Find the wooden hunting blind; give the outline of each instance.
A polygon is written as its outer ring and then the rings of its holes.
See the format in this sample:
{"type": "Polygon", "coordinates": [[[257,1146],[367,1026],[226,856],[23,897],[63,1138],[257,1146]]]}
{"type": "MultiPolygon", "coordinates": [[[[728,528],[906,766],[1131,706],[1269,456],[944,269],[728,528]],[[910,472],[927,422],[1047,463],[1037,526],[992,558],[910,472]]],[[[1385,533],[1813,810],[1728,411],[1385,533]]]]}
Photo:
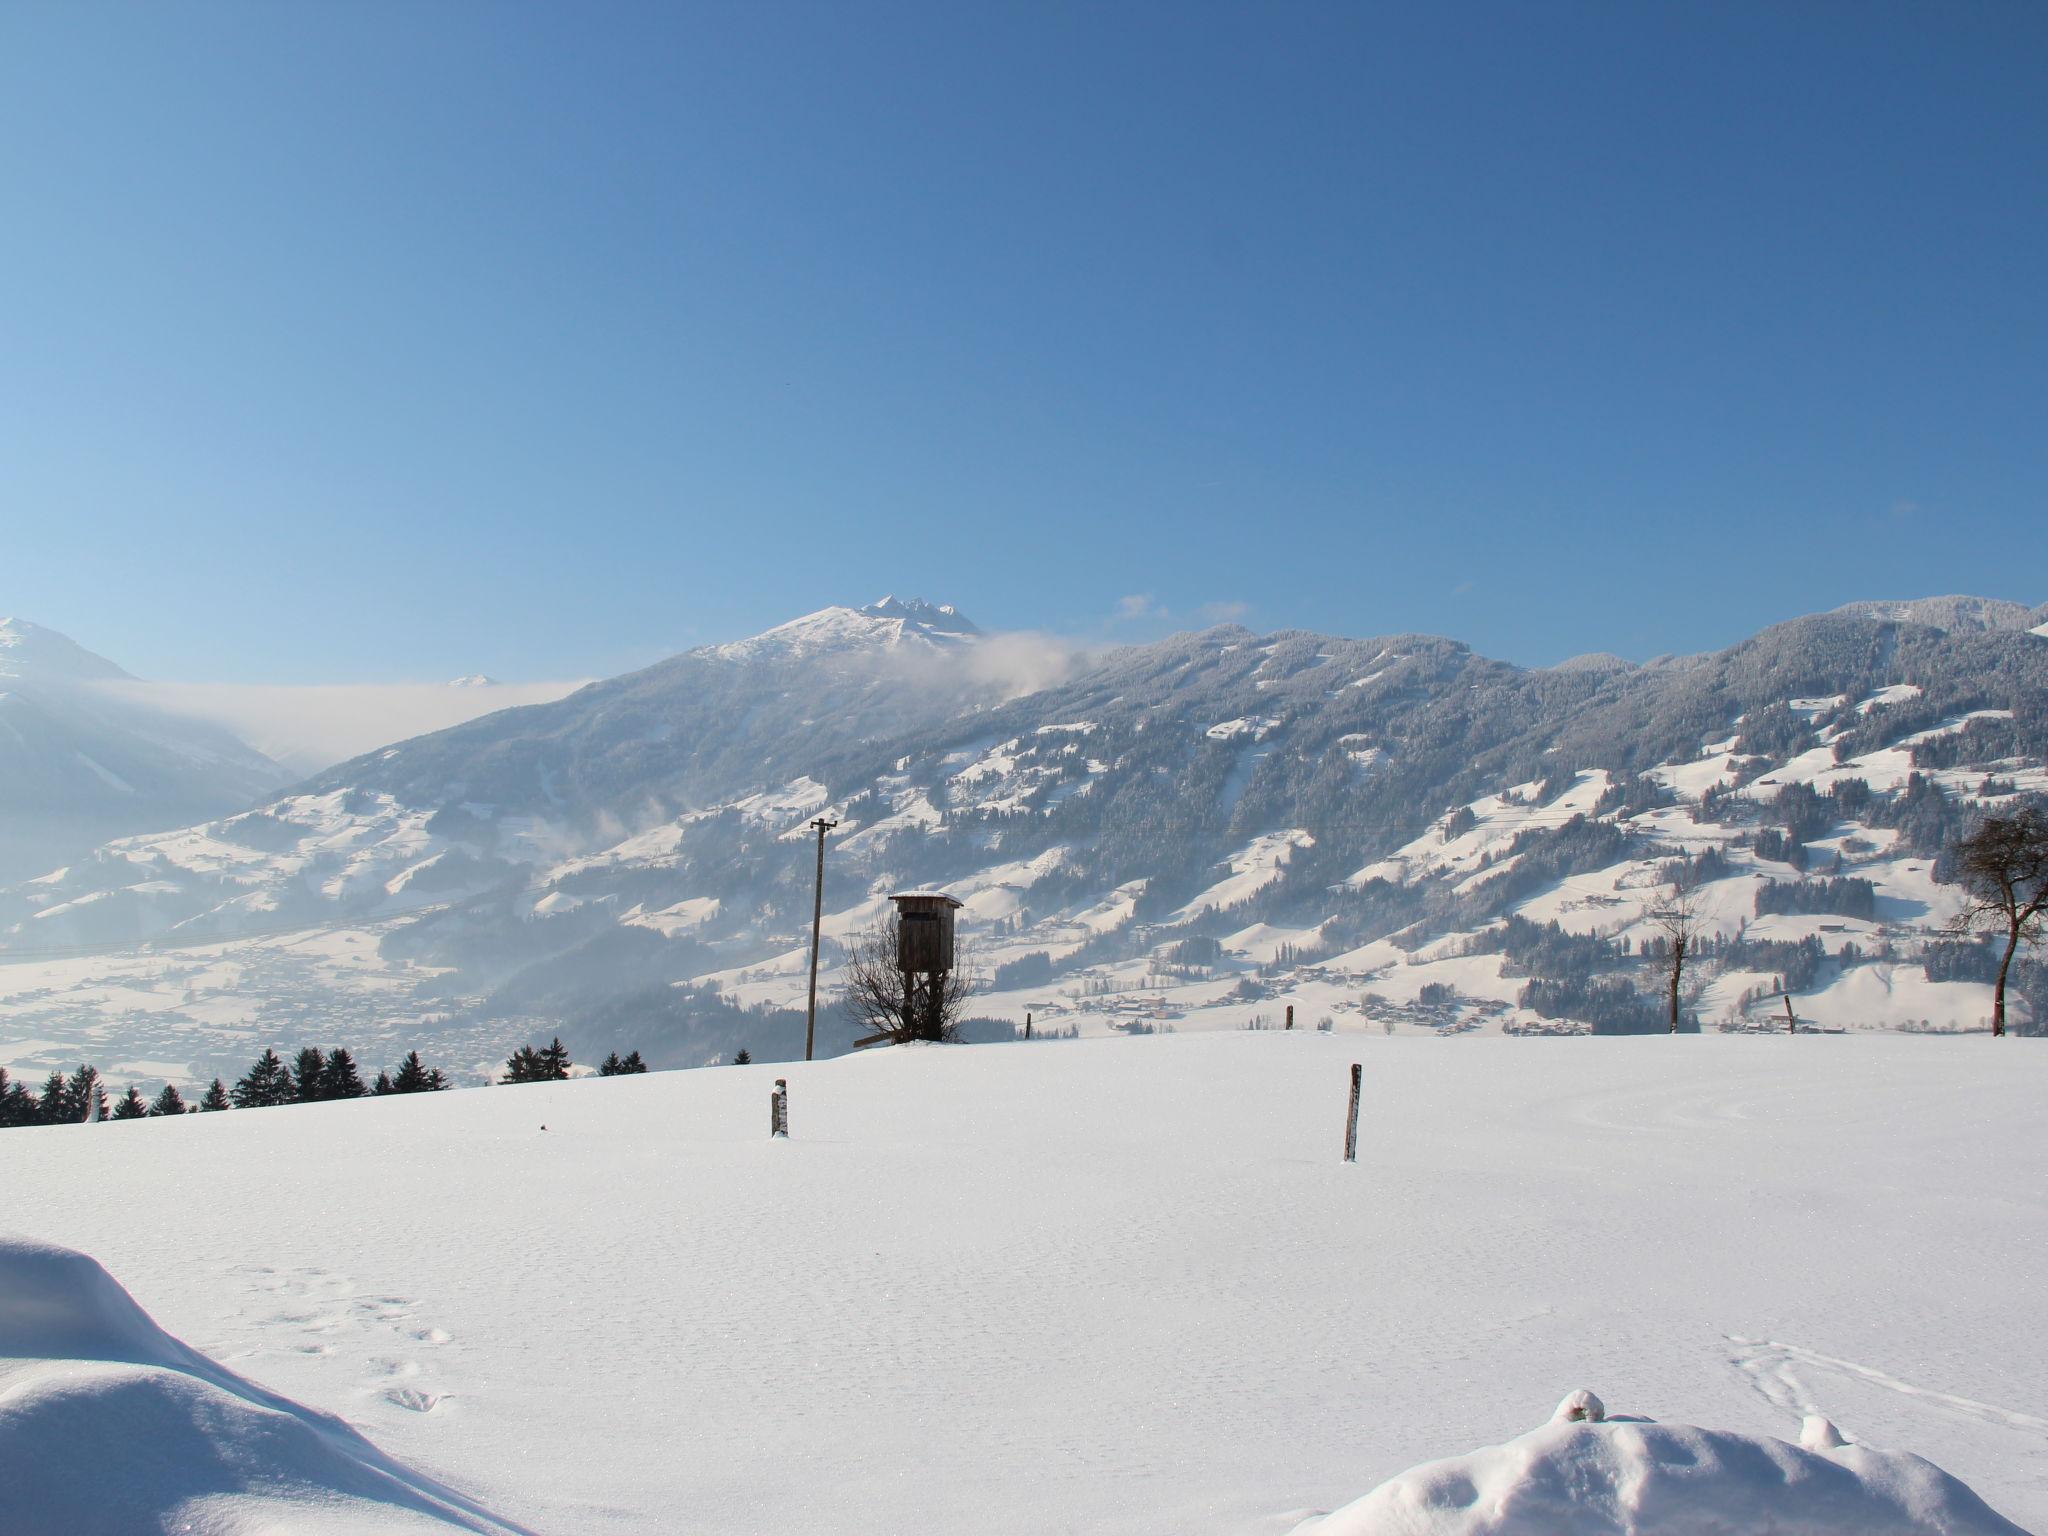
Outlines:
{"type": "Polygon", "coordinates": [[[954,965],[955,932],[954,912],[963,904],[946,894],[931,892],[917,892],[892,895],[897,911],[898,969],[906,974],[927,975],[950,973],[954,965]]]}

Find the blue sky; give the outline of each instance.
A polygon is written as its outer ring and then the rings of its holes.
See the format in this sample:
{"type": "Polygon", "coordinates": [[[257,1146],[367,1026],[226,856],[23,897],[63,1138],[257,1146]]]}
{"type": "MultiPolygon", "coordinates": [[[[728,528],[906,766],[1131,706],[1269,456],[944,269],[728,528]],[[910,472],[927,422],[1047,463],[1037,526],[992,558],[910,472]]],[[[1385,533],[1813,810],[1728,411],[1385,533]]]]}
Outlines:
{"type": "Polygon", "coordinates": [[[1519,662],[1718,647],[1776,619],[1855,598],[1958,591],[2048,601],[2048,9],[2035,4],[928,4],[510,5],[506,4],[0,5],[0,609],[51,624],[151,677],[259,682],[594,675],[886,590],[954,601],[986,626],[1142,638],[1217,616],[1355,634],[1427,629],[1519,662]]]}

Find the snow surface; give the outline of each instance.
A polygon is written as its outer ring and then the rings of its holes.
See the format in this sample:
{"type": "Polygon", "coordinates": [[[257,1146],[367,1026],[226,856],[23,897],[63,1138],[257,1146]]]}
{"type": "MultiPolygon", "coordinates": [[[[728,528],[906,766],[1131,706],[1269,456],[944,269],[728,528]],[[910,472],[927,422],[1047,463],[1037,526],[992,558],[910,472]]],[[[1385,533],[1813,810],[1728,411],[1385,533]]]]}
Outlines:
{"type": "Polygon", "coordinates": [[[83,1253],[0,1234],[0,1526],[11,1532],[122,1533],[160,1529],[238,1536],[243,1532],[461,1529],[476,1532],[517,1531],[462,1495],[387,1458],[347,1425],[256,1386],[164,1333],[106,1272],[83,1253]]]}
{"type": "MultiPolygon", "coordinates": [[[[2048,1336],[2026,1302],[2048,1286],[2048,1050],[2033,1041],[1850,1035],[1445,1040],[1299,1031],[884,1051],[836,1061],[675,1073],[0,1134],[0,1179],[13,1226],[92,1254],[169,1330],[263,1389],[342,1417],[389,1455],[530,1529],[554,1532],[1117,1533],[1277,1536],[1424,1461],[1519,1434],[1536,1406],[1590,1381],[1613,1403],[1747,1437],[1795,1438],[1806,1415],[1825,1412],[1854,1443],[1925,1455],[2025,1528],[2048,1529],[2048,1336]],[[1366,1065],[1360,1163],[1339,1161],[1349,1062],[1366,1065]],[[764,1104],[774,1077],[789,1079],[793,1137],[770,1142],[764,1104]]],[[[86,1513],[107,1490],[88,1477],[71,1486],[86,1513]]]]}
{"type": "Polygon", "coordinates": [[[1814,1415],[1802,1427],[1802,1443],[1654,1422],[1598,1422],[1599,1399],[1581,1391],[1568,1398],[1550,1424],[1503,1445],[1428,1464],[1397,1477],[1341,1511],[1303,1525],[1296,1536],[1717,1536],[1779,1532],[1816,1536],[2026,1536],[1962,1484],[1920,1457],[1844,1444],[1831,1422],[1814,1415]]]}

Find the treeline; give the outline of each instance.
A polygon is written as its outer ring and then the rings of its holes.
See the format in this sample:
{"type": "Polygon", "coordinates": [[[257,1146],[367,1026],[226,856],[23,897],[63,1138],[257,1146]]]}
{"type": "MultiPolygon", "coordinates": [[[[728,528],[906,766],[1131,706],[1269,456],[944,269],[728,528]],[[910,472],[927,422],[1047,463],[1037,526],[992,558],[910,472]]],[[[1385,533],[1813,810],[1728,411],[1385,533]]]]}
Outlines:
{"type": "MultiPolygon", "coordinates": [[[[557,1036],[547,1047],[522,1046],[507,1059],[505,1070],[498,1082],[505,1084],[566,1080],[571,1076],[572,1060],[557,1036]]],[[[648,1068],[637,1049],[622,1058],[614,1051],[599,1065],[598,1076],[630,1075],[648,1072],[648,1068]]]]}
{"type": "Polygon", "coordinates": [[[1868,920],[1876,918],[1876,891],[1871,881],[1853,877],[1825,877],[1797,882],[1772,881],[1758,886],[1755,897],[1755,911],[1758,916],[1777,914],[1813,915],[1828,914],[1868,920]]]}
{"type": "MultiPolygon", "coordinates": [[[[443,1071],[424,1064],[417,1050],[409,1051],[395,1071],[382,1071],[366,1086],[353,1056],[344,1047],[326,1051],[306,1046],[288,1064],[275,1049],[267,1048],[231,1087],[217,1076],[196,1103],[188,1103],[175,1084],[168,1084],[150,1101],[132,1084],[120,1098],[111,1100],[97,1068],[83,1063],[74,1073],[52,1072],[39,1092],[11,1078],[6,1068],[0,1066],[0,1128],[151,1118],[189,1113],[267,1107],[444,1090],[451,1086],[443,1071]]],[[[508,1059],[501,1083],[566,1080],[573,1064],[558,1038],[545,1047],[522,1046],[508,1059]]],[[[612,1051],[597,1068],[600,1076],[642,1074],[649,1070],[637,1048],[623,1057],[612,1051]]]]}

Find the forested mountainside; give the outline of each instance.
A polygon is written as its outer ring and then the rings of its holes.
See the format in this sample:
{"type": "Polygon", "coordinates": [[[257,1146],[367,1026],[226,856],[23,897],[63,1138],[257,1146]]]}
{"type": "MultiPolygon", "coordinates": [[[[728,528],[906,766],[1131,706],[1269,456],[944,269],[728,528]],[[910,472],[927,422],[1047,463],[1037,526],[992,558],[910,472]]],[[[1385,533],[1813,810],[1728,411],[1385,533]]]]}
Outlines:
{"type": "MultiPolygon", "coordinates": [[[[780,1030],[803,995],[815,816],[830,816],[825,928],[839,942],[870,926],[890,889],[932,885],[958,894],[990,1016],[1086,1030],[1272,1023],[1288,1003],[1333,1027],[1554,1030],[1659,1028],[1653,908],[1679,878],[1696,889],[1708,932],[1685,984],[1688,1023],[1746,1028],[1783,1012],[1836,1027],[1974,1028],[1988,1009],[1984,950],[1948,940],[1947,851],[1974,815],[2048,789],[2048,647],[2039,610],[1944,598],[1797,618],[1714,655],[1520,669],[1436,636],[1348,638],[1224,627],[1072,660],[1065,680],[1013,697],[957,614],[936,630],[873,610],[833,609],[736,646],[709,648],[536,709],[508,711],[362,758],[243,815],[111,845],[62,873],[0,892],[0,937],[17,956],[149,941],[153,956],[70,962],[88,984],[170,968],[182,978],[152,1029],[217,1028],[222,994],[189,945],[260,946],[267,991],[236,1013],[381,1033],[559,1031],[585,1052],[631,1042],[666,1062],[701,1060],[780,1030]]],[[[2048,1020],[2040,967],[2020,978],[2021,1011],[2048,1020]]],[[[50,1026],[95,1007],[73,989],[50,1026]]]]}

